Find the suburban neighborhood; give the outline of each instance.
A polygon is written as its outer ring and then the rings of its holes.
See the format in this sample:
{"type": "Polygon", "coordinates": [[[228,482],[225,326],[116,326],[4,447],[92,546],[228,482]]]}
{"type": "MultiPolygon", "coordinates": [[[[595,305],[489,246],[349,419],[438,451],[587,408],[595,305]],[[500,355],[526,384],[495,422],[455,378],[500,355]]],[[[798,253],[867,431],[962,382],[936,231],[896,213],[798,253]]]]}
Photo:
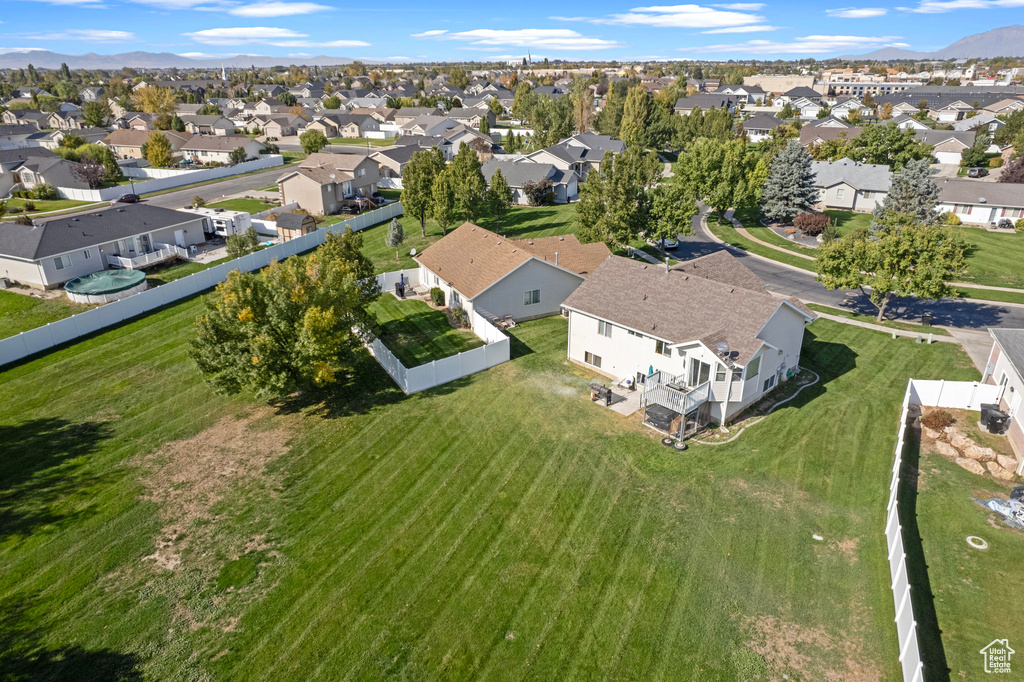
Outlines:
{"type": "Polygon", "coordinates": [[[1012,2],[934,2],[865,8],[753,3],[635,7],[604,5],[499,20],[471,7],[349,7],[293,2],[80,3],[38,0],[4,14],[0,77],[0,678],[14,680],[452,679],[885,680],[927,682],[1020,672],[1020,567],[1024,561],[1024,49],[1024,12],[1012,2]],[[339,17],[355,31],[326,33],[339,17]]]}

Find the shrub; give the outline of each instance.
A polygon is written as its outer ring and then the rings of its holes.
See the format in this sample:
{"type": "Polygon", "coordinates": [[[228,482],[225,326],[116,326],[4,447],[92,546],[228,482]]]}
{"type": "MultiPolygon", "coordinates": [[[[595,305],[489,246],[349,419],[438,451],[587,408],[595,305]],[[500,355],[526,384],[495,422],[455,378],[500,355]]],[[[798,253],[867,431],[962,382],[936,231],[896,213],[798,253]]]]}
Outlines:
{"type": "Polygon", "coordinates": [[[822,232],[829,222],[828,216],[824,214],[808,213],[802,213],[795,216],[793,220],[793,225],[803,233],[808,236],[819,236],[822,232]]]}
{"type": "Polygon", "coordinates": [[[830,243],[837,239],[841,236],[838,229],[831,221],[830,223],[823,228],[820,235],[823,244],[830,243]]]}
{"type": "Polygon", "coordinates": [[[550,179],[546,178],[538,182],[528,181],[523,184],[522,189],[526,195],[530,206],[542,206],[549,205],[554,203],[555,195],[553,188],[553,184],[550,179]]]}
{"type": "Polygon", "coordinates": [[[1016,221],[1014,225],[1015,230],[1024,232],[1024,218],[1021,218],[1016,221]]]}
{"type": "Polygon", "coordinates": [[[465,309],[461,306],[458,306],[452,309],[452,319],[461,327],[466,329],[469,325],[469,316],[465,309]]]}
{"type": "Polygon", "coordinates": [[[961,220],[955,213],[947,212],[940,215],[939,219],[942,224],[952,226],[958,226],[962,224],[961,220]]]}
{"type": "Polygon", "coordinates": [[[13,222],[16,224],[24,226],[32,226],[33,222],[31,218],[23,214],[16,217],[13,222]]]}
{"type": "Polygon", "coordinates": [[[32,201],[26,201],[24,204],[24,210],[27,212],[31,211],[35,211],[36,209],[35,203],[32,201]]]}
{"type": "Polygon", "coordinates": [[[7,210],[7,214],[10,215],[21,213],[23,209],[21,207],[15,206],[10,206],[7,210]]]}
{"type": "Polygon", "coordinates": [[[1000,168],[1003,164],[1003,158],[998,156],[990,159],[989,162],[989,168],[1000,168]]]}
{"type": "Polygon", "coordinates": [[[32,198],[39,200],[56,200],[59,196],[57,188],[50,184],[44,183],[34,186],[32,193],[32,198]]]}
{"type": "Polygon", "coordinates": [[[954,420],[950,412],[943,410],[935,410],[922,417],[921,422],[923,426],[933,430],[941,430],[953,424],[954,420]]]}
{"type": "Polygon", "coordinates": [[[431,301],[435,307],[443,307],[445,302],[445,298],[443,290],[438,287],[433,287],[430,291],[430,295],[431,301]]]}
{"type": "Polygon", "coordinates": [[[207,205],[207,201],[202,197],[197,195],[192,198],[192,206],[197,208],[201,207],[205,207],[207,205]]]}

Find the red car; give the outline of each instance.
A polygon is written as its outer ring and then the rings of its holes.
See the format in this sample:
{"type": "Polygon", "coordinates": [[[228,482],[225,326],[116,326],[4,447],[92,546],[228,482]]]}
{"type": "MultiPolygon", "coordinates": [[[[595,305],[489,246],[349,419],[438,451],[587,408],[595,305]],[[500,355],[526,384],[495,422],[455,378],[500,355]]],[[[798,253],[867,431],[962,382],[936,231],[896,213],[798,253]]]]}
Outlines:
{"type": "Polygon", "coordinates": [[[141,197],[136,194],[127,194],[115,199],[110,201],[110,205],[112,206],[118,203],[137,203],[141,201],[141,197]]]}

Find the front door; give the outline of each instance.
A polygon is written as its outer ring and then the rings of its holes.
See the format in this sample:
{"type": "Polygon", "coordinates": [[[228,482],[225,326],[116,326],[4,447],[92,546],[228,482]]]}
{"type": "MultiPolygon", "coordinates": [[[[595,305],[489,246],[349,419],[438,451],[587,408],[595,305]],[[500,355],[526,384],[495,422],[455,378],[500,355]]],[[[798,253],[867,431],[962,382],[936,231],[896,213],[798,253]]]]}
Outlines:
{"type": "Polygon", "coordinates": [[[1022,401],[1022,397],[1020,392],[1016,392],[1013,397],[1010,403],[1009,414],[1010,418],[1014,418],[1018,411],[1020,407],[1022,401]]]}
{"type": "Polygon", "coordinates": [[[184,248],[186,245],[185,238],[183,230],[175,230],[175,239],[177,246],[184,248]]]}

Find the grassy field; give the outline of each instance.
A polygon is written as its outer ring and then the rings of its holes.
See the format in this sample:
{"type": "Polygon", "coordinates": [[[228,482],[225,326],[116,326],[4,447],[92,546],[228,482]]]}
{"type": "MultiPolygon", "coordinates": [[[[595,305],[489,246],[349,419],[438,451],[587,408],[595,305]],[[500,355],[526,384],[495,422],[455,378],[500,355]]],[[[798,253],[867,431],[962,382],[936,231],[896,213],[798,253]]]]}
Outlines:
{"type": "Polygon", "coordinates": [[[392,146],[395,142],[394,138],[385,138],[381,139],[373,138],[351,138],[335,137],[328,140],[329,144],[359,146],[366,147],[368,143],[371,147],[381,147],[392,146]]]}
{"type": "Polygon", "coordinates": [[[882,524],[899,405],[907,377],[965,379],[978,375],[965,355],[950,344],[923,345],[821,320],[808,330],[802,363],[823,379],[729,445],[694,447],[684,455],[663,447],[649,430],[588,401],[585,373],[565,363],[566,322],[556,317],[517,326],[510,364],[406,398],[368,356],[330,396],[298,398],[271,406],[211,393],[185,355],[200,300],[191,300],[0,374],[0,629],[0,665],[13,679],[345,679],[753,679],[897,679],[898,664],[882,524]]]}
{"type": "MultiPolygon", "coordinates": [[[[715,213],[711,212],[707,218],[707,227],[713,234],[727,243],[750,253],[791,265],[815,273],[814,261],[789,254],[759,244],[741,235],[727,222],[720,224],[715,213]]],[[[761,229],[767,231],[767,227],[761,229]]]]}
{"type": "Polygon", "coordinates": [[[949,336],[948,332],[940,327],[918,325],[890,320],[883,320],[880,324],[874,315],[866,315],[843,309],[811,303],[806,303],[808,307],[815,311],[829,314],[894,329],[927,334],[931,333],[940,336],[949,336]]]}
{"type": "Polygon", "coordinates": [[[90,309],[95,306],[85,304],[73,303],[62,294],[58,298],[42,299],[23,294],[0,290],[0,338],[9,337],[90,309]]]}
{"type": "Polygon", "coordinates": [[[257,199],[242,199],[231,199],[214,203],[208,204],[208,208],[222,208],[228,210],[248,212],[254,214],[278,207],[276,203],[271,203],[257,199]]]}
{"type": "Polygon", "coordinates": [[[41,200],[29,200],[14,198],[4,200],[9,208],[19,208],[23,209],[27,201],[32,203],[36,206],[34,213],[65,210],[95,204],[96,202],[69,200],[71,199],[41,200]]]}
{"type": "Polygon", "coordinates": [[[388,349],[408,368],[451,356],[484,345],[472,331],[453,328],[444,312],[431,308],[427,303],[417,300],[400,301],[389,293],[385,293],[368,309],[380,325],[379,337],[388,349]]]}

